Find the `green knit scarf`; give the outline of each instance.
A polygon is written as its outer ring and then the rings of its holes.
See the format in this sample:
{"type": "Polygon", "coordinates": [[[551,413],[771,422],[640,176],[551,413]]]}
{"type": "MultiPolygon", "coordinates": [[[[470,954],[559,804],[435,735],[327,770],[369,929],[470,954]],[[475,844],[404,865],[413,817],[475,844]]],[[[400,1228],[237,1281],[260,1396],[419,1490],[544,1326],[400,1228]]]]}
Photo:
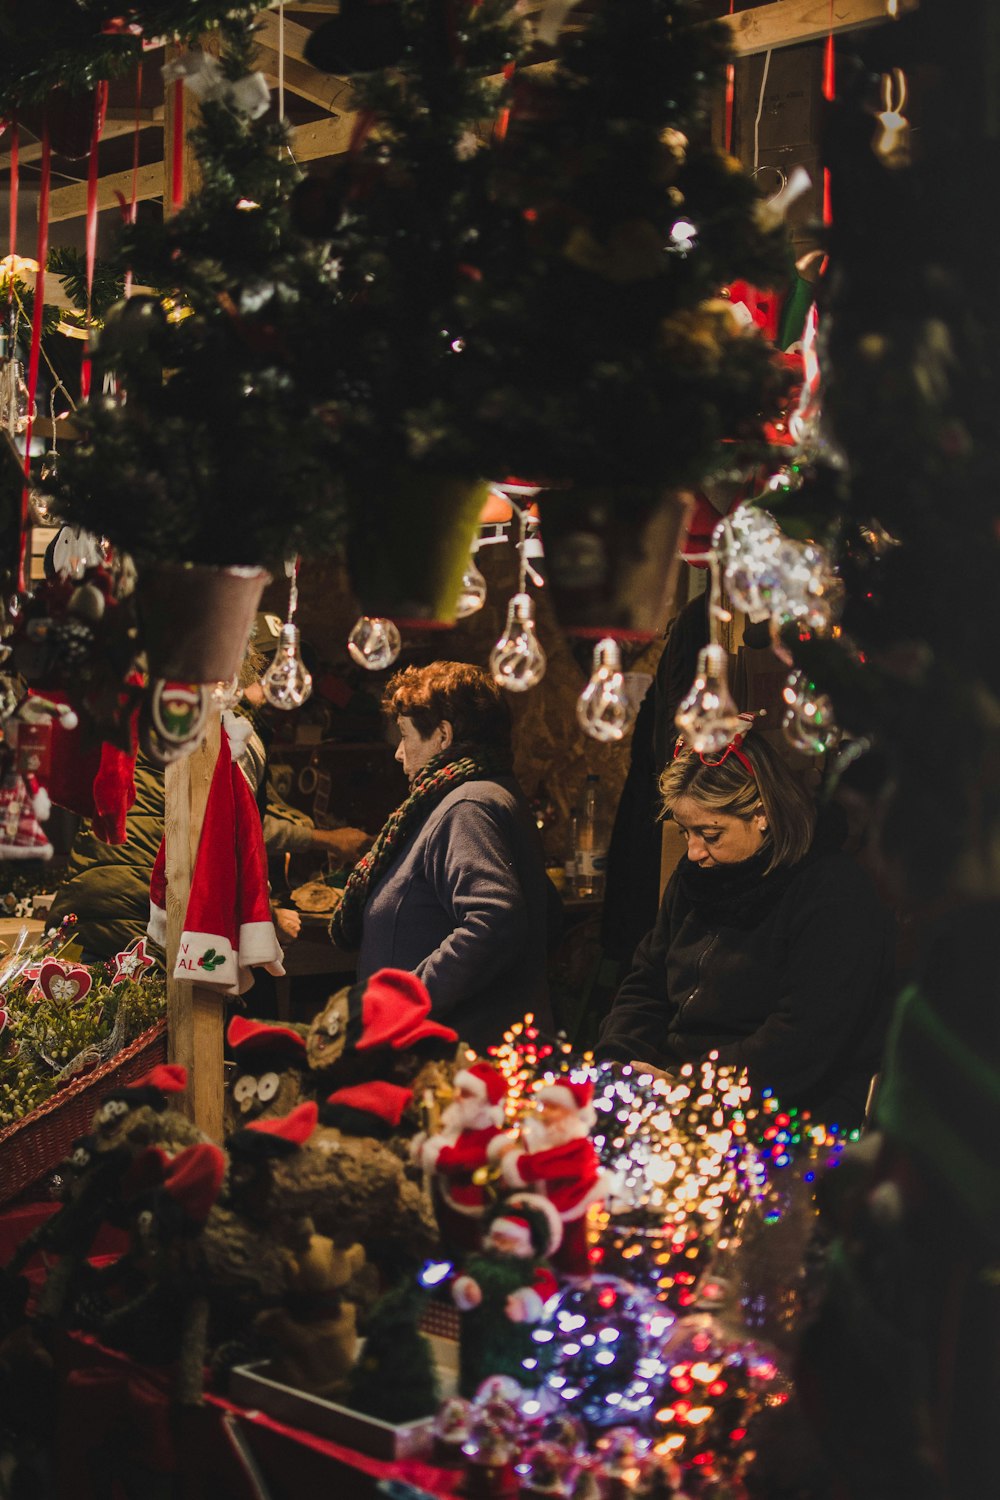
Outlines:
{"type": "Polygon", "coordinates": [[[433,758],[415,775],[409,795],[389,816],[370,849],[355,866],[347,880],[342,898],[330,921],[330,935],[339,948],[356,949],[361,942],[364,908],[370,894],[408,841],[422,824],[432,809],[455,787],[476,779],[492,779],[510,771],[510,760],[486,750],[455,759],[447,759],[447,751],[433,758]]]}

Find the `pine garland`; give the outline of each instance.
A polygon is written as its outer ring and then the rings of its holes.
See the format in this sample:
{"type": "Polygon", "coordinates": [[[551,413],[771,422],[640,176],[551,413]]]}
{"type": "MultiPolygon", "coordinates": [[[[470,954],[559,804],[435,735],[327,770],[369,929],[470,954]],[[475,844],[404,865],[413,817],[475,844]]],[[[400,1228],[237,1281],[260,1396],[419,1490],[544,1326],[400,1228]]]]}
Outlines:
{"type": "MultiPolygon", "coordinates": [[[[335,435],[317,407],[324,353],[314,339],[317,308],[329,301],[334,271],[322,251],[307,246],[291,229],[287,204],[299,171],[283,150],[288,134],[271,112],[253,121],[221,99],[203,104],[201,127],[192,134],[203,185],[180,212],[162,224],[138,224],[122,230],[116,270],[130,266],[140,283],[163,289],[155,296],[136,295],[110,308],[95,352],[93,398],[76,413],[84,437],[61,461],[58,505],[63,518],[104,536],[142,563],[167,560],[220,564],[274,564],[290,553],[328,548],[337,538],[343,510],[335,479],[335,435]],[[128,400],[101,395],[105,375],[113,376],[128,400]]],[[[232,83],[254,71],[254,26],[245,14],[221,22],[223,72],[232,83]]]]}
{"type": "MultiPolygon", "coordinates": [[[[8,118],[27,104],[44,102],[57,88],[75,96],[93,89],[98,81],[128,72],[141,60],[143,42],[162,37],[190,44],[240,11],[225,0],[163,0],[132,4],[125,9],[115,0],[34,0],[31,5],[5,5],[0,11],[0,118],[8,118]],[[124,22],[126,29],[116,29],[124,22]]],[[[249,18],[258,7],[242,7],[242,13],[249,18]]]]}

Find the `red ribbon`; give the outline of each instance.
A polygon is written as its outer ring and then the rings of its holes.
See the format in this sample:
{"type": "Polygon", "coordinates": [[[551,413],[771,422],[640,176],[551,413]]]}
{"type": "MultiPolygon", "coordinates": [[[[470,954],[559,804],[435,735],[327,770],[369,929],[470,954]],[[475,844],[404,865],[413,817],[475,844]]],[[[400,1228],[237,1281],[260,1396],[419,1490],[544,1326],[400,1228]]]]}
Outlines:
{"type": "Polygon", "coordinates": [[[91,380],[90,331],[92,316],[91,301],[96,252],[98,196],[98,165],[99,147],[107,108],[108,82],[102,79],[95,90],[93,124],[88,168],[85,241],[86,253],[86,311],[85,318],[88,337],[81,367],[81,396],[84,401],[89,397],[91,380]]]}
{"type": "MultiPolygon", "coordinates": [[[[823,97],[829,103],[835,99],[836,90],[835,83],[835,50],[833,29],[833,4],[831,0],[830,11],[831,29],[825,42],[822,88],[823,97]]],[[[831,180],[829,168],[824,168],[823,177],[823,205],[822,216],[824,225],[829,226],[832,222],[832,209],[831,180]]]]}
{"type": "MultiPolygon", "coordinates": [[[[137,215],[138,177],[140,146],[140,119],[143,73],[143,69],[141,59],[137,67],[135,99],[135,125],[133,143],[132,179],[131,198],[126,212],[122,198],[123,216],[128,224],[135,224],[137,215]]],[[[127,299],[131,294],[133,274],[130,266],[125,275],[124,294],[127,299]]]]}
{"type": "Polygon", "coordinates": [[[157,1473],[170,1473],[175,1469],[176,1459],[170,1428],[170,1402],[162,1383],[141,1367],[123,1363],[116,1367],[95,1366],[71,1371],[67,1379],[60,1436],[60,1460],[66,1476],[87,1474],[91,1467],[88,1457],[110,1440],[120,1455],[140,1459],[157,1473]]]}
{"type": "Polygon", "coordinates": [[[184,193],[184,175],[183,164],[185,137],[183,80],[178,78],[174,84],[171,195],[171,208],[175,213],[182,206],[184,193]]]}
{"type": "Polygon", "coordinates": [[[49,200],[51,154],[47,117],[43,122],[38,218],[38,234],[36,256],[38,267],[35,288],[28,380],[28,398],[29,416],[25,434],[24,483],[22,490],[18,574],[18,590],[24,592],[26,585],[25,563],[27,551],[31,449],[34,410],[37,386],[44,304],[45,270],[48,252],[49,200]]]}
{"type": "MultiPolygon", "coordinates": [[[[731,153],[733,132],[735,89],[735,63],[731,61],[726,65],[725,86],[725,114],[724,137],[726,153],[731,153]]],[[[735,0],[730,0],[729,9],[729,16],[734,15],[735,0]]]]}

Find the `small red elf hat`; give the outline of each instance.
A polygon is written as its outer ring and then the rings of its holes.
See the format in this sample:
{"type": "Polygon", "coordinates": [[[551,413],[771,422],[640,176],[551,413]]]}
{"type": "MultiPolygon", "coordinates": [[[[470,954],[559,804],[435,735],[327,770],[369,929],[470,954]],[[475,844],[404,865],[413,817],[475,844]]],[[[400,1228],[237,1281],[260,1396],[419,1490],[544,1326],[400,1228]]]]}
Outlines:
{"type": "Polygon", "coordinates": [[[282,1118],[266,1118],[250,1122],[228,1138],[227,1145],[232,1153],[248,1158],[262,1158],[290,1155],[308,1140],[318,1124],[319,1112],[316,1101],[304,1101],[282,1118]]]}
{"type": "Polygon", "coordinates": [[[375,972],[368,980],[362,1002],[362,1034],[356,1045],[357,1052],[389,1047],[395,1051],[405,1050],[418,1042],[434,1039],[456,1044],[459,1036],[454,1030],[430,1019],[431,1001],[427,988],[413,972],[384,968],[375,972]]]}
{"type": "Polygon", "coordinates": [[[304,1037],[291,1027],[262,1022],[238,1015],[231,1019],[227,1031],[227,1042],[242,1062],[252,1054],[277,1053],[288,1057],[289,1061],[303,1060],[305,1056],[306,1046],[304,1037]]]}
{"type": "Polygon", "coordinates": [[[403,1114],[413,1097],[412,1090],[383,1080],[375,1080],[370,1082],[349,1086],[336,1090],[327,1097],[324,1109],[324,1119],[329,1123],[347,1123],[340,1111],[372,1117],[393,1128],[398,1128],[403,1114]]]}
{"type": "Polygon", "coordinates": [[[226,1158],[221,1149],[213,1144],[205,1142],[189,1147],[168,1163],[164,1176],[163,1186],[165,1191],[180,1207],[191,1222],[197,1224],[204,1223],[219,1194],[226,1168],[226,1158]]]}

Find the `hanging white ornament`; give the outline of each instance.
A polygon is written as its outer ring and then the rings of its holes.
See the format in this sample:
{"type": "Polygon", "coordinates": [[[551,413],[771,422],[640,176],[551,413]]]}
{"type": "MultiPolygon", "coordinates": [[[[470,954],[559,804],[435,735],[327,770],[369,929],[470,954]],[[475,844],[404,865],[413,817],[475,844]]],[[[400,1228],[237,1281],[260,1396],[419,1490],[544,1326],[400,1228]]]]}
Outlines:
{"type": "Polygon", "coordinates": [[[298,708],[310,697],[312,689],[312,677],[301,656],[300,632],[294,621],[298,597],[297,581],[298,557],[287,560],[285,566],[289,582],[289,602],[286,622],[281,627],[273,660],[261,678],[261,687],[266,699],[273,707],[286,711],[298,708]]]}
{"type": "Polygon", "coordinates": [[[523,692],[537,686],[544,676],[546,665],[546,655],[536,635],[533,601],[527,593],[519,592],[510,599],[505,629],[490,654],[490,668],[494,681],[508,692],[523,692]]]}
{"type": "Polygon", "coordinates": [[[826,694],[818,693],[803,671],[795,671],[789,676],[782,695],[787,706],[782,723],[786,738],[794,749],[810,754],[822,754],[834,744],[840,732],[835,720],[832,702],[826,694]]]}
{"type": "Polygon", "coordinates": [[[459,594],[455,607],[456,618],[466,618],[479,611],[485,603],[487,592],[487,583],[475,560],[478,545],[474,545],[462,577],[459,594]]]}
{"type": "Polygon", "coordinates": [[[347,643],[348,652],[355,663],[371,671],[386,670],[398,657],[402,644],[399,630],[391,619],[380,617],[371,617],[362,615],[358,620],[350,633],[347,643]]]}
{"type": "Polygon", "coordinates": [[[592,675],[577,701],[577,718],[581,726],[590,737],[602,742],[621,741],[635,716],[621,668],[620,650],[616,641],[609,637],[599,641],[594,649],[592,675]]]}
{"type": "Polygon", "coordinates": [[[690,750],[699,754],[710,754],[724,749],[745,725],[729,690],[726,652],[720,645],[710,644],[700,651],[695,681],[677,711],[675,723],[690,750]]]}

